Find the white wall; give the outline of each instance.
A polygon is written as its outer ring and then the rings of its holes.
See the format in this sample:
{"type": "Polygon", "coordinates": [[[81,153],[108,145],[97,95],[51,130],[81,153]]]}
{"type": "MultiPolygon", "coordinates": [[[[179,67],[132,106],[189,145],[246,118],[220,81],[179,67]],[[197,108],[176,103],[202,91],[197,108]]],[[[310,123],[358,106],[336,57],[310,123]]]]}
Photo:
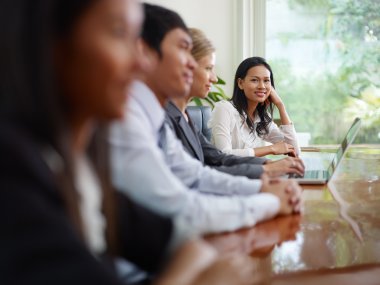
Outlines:
{"type": "Polygon", "coordinates": [[[234,16],[235,12],[235,0],[147,0],[146,2],[163,6],[179,13],[189,27],[193,27],[201,29],[208,36],[215,46],[217,51],[216,71],[219,76],[227,82],[227,86],[224,88],[227,95],[231,95],[235,70],[238,64],[236,56],[235,20],[234,16]]]}

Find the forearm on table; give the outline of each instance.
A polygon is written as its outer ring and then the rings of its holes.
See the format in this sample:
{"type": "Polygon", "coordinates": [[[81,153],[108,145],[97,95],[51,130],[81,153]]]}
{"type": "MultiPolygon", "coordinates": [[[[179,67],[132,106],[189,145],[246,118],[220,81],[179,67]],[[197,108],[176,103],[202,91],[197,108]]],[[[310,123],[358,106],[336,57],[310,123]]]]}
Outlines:
{"type": "Polygon", "coordinates": [[[258,147],[253,149],[254,153],[256,157],[261,157],[267,155],[274,154],[274,152],[272,146],[266,146],[262,147],[258,147]]]}

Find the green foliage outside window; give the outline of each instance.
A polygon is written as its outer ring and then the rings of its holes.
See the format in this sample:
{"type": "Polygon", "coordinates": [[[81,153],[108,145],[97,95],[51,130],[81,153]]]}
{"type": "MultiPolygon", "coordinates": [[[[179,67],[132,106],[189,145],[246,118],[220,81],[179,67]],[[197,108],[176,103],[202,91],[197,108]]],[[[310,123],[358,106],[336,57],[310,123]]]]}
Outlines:
{"type": "Polygon", "coordinates": [[[278,35],[283,44],[298,38],[308,38],[323,39],[326,43],[326,57],[330,56],[331,46],[328,42],[335,41],[334,52],[339,56],[339,65],[337,70],[321,74],[316,72],[303,81],[295,77],[290,63],[286,60],[286,56],[270,60],[276,79],[276,86],[284,100],[298,131],[312,131],[313,138],[311,143],[338,143],[355,116],[363,117],[363,127],[356,141],[358,143],[380,143],[380,5],[380,1],[360,0],[288,0],[289,7],[298,11],[315,11],[323,16],[323,20],[319,34],[307,35],[302,35],[295,33],[285,33],[278,35]]]}

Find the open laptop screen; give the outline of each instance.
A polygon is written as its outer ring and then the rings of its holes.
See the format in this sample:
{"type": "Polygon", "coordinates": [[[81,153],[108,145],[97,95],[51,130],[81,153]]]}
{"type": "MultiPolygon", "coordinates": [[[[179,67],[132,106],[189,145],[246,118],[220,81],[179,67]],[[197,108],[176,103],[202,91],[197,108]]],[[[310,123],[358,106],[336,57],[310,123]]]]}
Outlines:
{"type": "Polygon", "coordinates": [[[335,155],[328,169],[329,176],[330,175],[332,175],[339,163],[342,159],[344,154],[345,154],[348,147],[348,146],[352,144],[354,139],[355,139],[356,135],[360,128],[361,122],[360,118],[356,118],[347,133],[335,155]]]}

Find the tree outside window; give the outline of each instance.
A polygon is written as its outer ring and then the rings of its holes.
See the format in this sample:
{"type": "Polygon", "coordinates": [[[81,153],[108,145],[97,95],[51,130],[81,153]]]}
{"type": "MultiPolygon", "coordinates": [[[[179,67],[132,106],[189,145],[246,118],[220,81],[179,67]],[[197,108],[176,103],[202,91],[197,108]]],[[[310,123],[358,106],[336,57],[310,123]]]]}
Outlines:
{"type": "Polygon", "coordinates": [[[363,121],[363,127],[355,143],[380,143],[380,1],[364,0],[267,0],[267,31],[266,56],[273,68],[276,82],[276,88],[284,100],[298,132],[311,132],[311,144],[339,143],[355,117],[361,117],[363,121]]]}

